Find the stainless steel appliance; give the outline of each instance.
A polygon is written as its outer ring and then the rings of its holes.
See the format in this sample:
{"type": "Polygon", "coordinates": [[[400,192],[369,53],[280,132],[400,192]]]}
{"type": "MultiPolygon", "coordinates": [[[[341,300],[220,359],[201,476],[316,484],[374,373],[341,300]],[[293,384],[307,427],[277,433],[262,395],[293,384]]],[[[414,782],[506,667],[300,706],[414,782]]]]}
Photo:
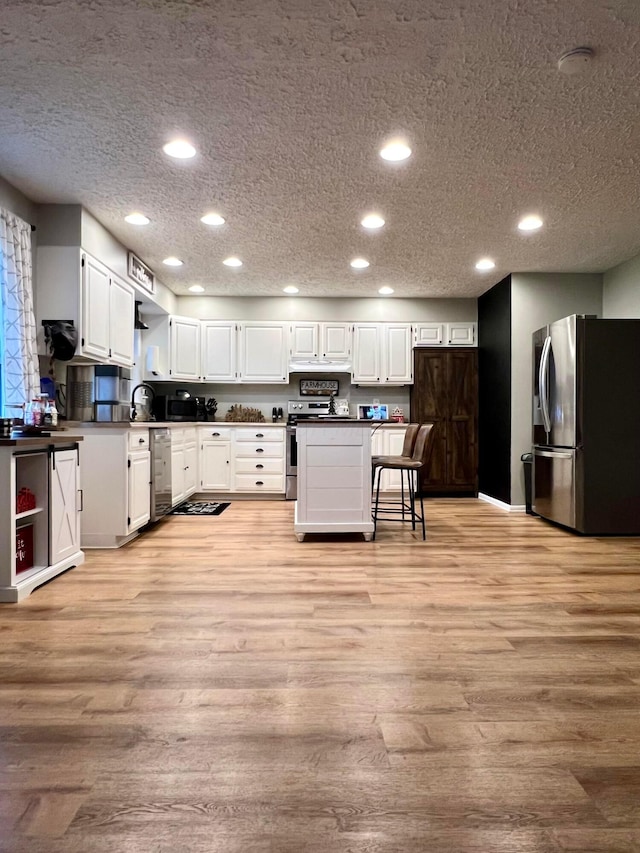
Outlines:
{"type": "Polygon", "coordinates": [[[80,422],[93,421],[94,417],[94,365],[67,366],[66,375],[66,398],[65,413],[67,420],[80,422]]]}
{"type": "Polygon", "coordinates": [[[98,422],[122,422],[130,420],[130,395],[131,373],[129,369],[112,365],[95,365],[94,370],[94,420],[98,422]]]}
{"type": "Polygon", "coordinates": [[[533,509],[538,515],[585,534],[640,534],[640,320],[599,319],[573,314],[536,331],[533,336],[533,509]]]}
{"type": "Polygon", "coordinates": [[[157,421],[173,422],[174,421],[196,421],[198,418],[198,403],[197,398],[180,396],[156,395],[153,404],[153,413],[157,421]]]}
{"type": "Polygon", "coordinates": [[[285,499],[290,500],[297,500],[297,458],[296,425],[299,420],[321,416],[329,414],[330,398],[314,397],[310,399],[289,401],[287,405],[288,416],[286,430],[285,479],[285,499]]]}
{"type": "Polygon", "coordinates": [[[170,429],[166,428],[153,428],[149,429],[150,437],[150,453],[151,473],[150,496],[150,521],[155,522],[165,515],[171,510],[172,500],[171,459],[171,436],[170,429]]]}

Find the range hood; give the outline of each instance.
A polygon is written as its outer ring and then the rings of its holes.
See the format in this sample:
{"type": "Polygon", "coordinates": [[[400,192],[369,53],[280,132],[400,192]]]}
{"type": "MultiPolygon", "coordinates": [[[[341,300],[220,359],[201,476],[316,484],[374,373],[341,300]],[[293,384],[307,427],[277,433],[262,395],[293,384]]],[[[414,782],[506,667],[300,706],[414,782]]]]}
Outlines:
{"type": "Polygon", "coordinates": [[[308,373],[314,373],[351,372],[352,366],[350,361],[319,358],[305,360],[301,359],[292,360],[289,364],[289,372],[308,373]]]}

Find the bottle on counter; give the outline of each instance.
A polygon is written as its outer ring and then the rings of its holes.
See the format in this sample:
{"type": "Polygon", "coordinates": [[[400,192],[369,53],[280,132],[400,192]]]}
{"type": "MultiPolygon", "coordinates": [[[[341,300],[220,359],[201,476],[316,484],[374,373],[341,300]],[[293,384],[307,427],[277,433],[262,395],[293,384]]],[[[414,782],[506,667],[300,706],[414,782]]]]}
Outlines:
{"type": "Polygon", "coordinates": [[[55,405],[55,401],[49,398],[48,395],[43,395],[44,401],[44,409],[42,422],[44,426],[57,427],[58,419],[58,413],[55,405]]]}

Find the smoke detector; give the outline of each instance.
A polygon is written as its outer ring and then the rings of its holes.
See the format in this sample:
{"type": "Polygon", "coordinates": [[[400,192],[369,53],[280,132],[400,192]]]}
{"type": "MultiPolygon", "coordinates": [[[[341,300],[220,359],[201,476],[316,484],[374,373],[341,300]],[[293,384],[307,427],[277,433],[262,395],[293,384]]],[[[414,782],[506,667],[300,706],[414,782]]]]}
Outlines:
{"type": "Polygon", "coordinates": [[[587,69],[593,59],[594,53],[592,49],[587,47],[578,47],[563,54],[558,60],[558,70],[564,74],[571,75],[582,73],[587,69]]]}

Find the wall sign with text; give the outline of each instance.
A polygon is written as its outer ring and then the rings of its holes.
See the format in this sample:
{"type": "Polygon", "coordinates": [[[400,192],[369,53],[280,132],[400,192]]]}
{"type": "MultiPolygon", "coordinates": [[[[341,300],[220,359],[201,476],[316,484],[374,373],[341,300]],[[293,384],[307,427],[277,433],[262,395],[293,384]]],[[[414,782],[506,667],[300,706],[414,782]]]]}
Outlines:
{"type": "Polygon", "coordinates": [[[337,395],[339,388],[339,381],[331,379],[300,379],[300,396],[312,395],[323,396],[337,395]]]}
{"type": "Polygon", "coordinates": [[[128,254],[128,276],[150,293],[155,293],[155,277],[153,273],[139,258],[129,251],[128,254]]]}

